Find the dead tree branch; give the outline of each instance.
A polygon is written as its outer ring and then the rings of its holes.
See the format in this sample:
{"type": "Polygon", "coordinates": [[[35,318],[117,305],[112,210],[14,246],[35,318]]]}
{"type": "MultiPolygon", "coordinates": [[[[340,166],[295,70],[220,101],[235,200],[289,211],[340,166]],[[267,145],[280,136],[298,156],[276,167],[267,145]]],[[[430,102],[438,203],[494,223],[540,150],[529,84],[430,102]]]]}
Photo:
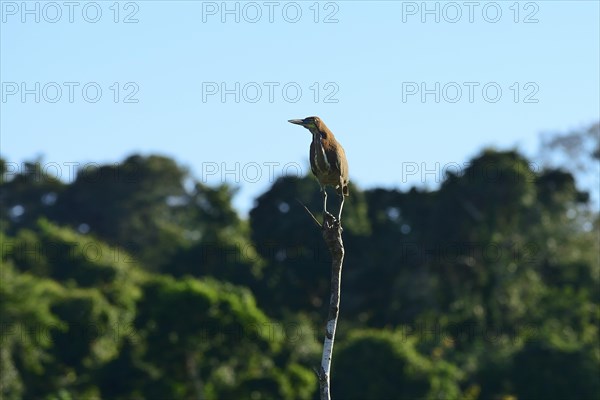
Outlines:
{"type": "Polygon", "coordinates": [[[342,233],[342,228],[339,221],[331,214],[325,212],[323,223],[321,227],[323,237],[332,257],[331,286],[331,292],[330,303],[326,327],[321,364],[320,369],[317,374],[320,382],[320,400],[330,400],[330,372],[333,348],[337,323],[339,312],[341,285],[341,280],[342,266],[345,252],[341,235],[342,233]]]}

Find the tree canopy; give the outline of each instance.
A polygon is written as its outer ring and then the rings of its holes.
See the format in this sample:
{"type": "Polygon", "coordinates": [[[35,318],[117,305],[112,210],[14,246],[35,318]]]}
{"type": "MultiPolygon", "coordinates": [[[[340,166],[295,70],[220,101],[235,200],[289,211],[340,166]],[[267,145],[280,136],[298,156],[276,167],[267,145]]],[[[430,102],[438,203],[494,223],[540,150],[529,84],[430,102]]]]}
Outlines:
{"type": "MultiPolygon", "coordinates": [[[[329,290],[330,259],[319,232],[300,203],[319,211],[322,199],[313,177],[282,177],[257,199],[247,219],[241,218],[231,204],[236,189],[226,185],[212,187],[202,184],[174,160],[166,157],[133,155],[120,162],[81,169],[69,183],[40,173],[43,159],[29,161],[15,173],[9,160],[1,159],[0,232],[2,259],[0,294],[1,343],[0,352],[0,391],[2,398],[211,399],[313,399],[317,394],[318,379],[312,370],[318,363],[329,290]]],[[[572,163],[551,162],[541,167],[518,151],[486,149],[474,157],[463,171],[448,172],[438,189],[362,189],[352,184],[344,212],[344,238],[346,249],[338,348],[333,359],[332,397],[348,399],[501,399],[592,399],[600,393],[600,307],[599,218],[589,194],[577,184],[582,172],[598,161],[597,145],[587,145],[597,125],[588,130],[545,139],[545,155],[561,153],[580,158],[572,163]]]]}

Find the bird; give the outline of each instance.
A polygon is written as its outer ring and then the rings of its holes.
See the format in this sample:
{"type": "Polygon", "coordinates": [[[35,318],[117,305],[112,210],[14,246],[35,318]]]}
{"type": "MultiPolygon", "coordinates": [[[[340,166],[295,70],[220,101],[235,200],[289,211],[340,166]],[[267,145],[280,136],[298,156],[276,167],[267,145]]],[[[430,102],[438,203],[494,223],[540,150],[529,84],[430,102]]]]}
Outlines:
{"type": "Polygon", "coordinates": [[[309,154],[311,169],[318,181],[324,197],[323,209],[325,214],[329,214],[327,211],[327,197],[326,186],[331,186],[335,188],[341,199],[338,218],[340,222],[344,203],[344,198],[349,195],[349,175],[348,164],[344,149],[338,142],[333,134],[321,119],[316,116],[311,116],[303,119],[292,119],[287,121],[291,123],[302,126],[310,131],[312,138],[309,154]]]}

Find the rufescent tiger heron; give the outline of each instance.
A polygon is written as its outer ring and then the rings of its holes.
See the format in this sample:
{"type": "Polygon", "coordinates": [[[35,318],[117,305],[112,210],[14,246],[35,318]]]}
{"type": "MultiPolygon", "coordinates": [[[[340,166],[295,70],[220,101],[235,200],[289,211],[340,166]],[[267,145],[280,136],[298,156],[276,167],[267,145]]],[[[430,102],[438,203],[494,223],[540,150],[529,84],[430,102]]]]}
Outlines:
{"type": "Polygon", "coordinates": [[[326,186],[330,186],[334,187],[341,198],[338,219],[340,222],[345,196],[349,195],[348,185],[349,181],[348,172],[348,165],[344,149],[338,142],[333,134],[319,117],[315,116],[311,116],[303,119],[293,119],[288,122],[299,125],[309,130],[312,135],[312,140],[309,153],[311,169],[318,181],[324,196],[323,211],[327,214],[327,197],[326,186]]]}

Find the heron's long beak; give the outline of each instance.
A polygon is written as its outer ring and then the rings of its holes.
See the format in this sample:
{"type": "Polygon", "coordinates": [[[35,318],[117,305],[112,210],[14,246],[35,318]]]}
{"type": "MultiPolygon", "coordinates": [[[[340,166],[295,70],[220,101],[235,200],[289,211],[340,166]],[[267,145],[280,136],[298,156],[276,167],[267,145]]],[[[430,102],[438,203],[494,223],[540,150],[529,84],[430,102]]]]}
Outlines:
{"type": "Polygon", "coordinates": [[[305,124],[304,125],[304,120],[302,119],[290,119],[292,120],[288,120],[288,122],[295,124],[304,126],[305,124]]]}

